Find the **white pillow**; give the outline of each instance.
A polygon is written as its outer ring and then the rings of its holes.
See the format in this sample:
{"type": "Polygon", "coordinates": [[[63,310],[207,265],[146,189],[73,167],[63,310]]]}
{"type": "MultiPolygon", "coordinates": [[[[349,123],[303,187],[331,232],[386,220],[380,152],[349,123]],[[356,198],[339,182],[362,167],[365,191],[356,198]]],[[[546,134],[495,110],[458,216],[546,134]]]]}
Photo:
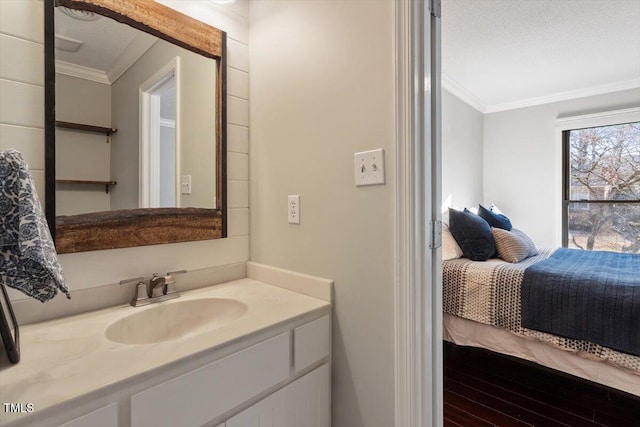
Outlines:
{"type": "Polygon", "coordinates": [[[442,221],[441,219],[442,224],[448,226],[449,224],[449,213],[448,209],[444,212],[442,212],[442,221]]]}
{"type": "Polygon", "coordinates": [[[442,260],[448,260],[460,258],[463,256],[463,252],[451,233],[447,224],[443,223],[442,226],[442,260]]]}
{"type": "Polygon", "coordinates": [[[504,214],[495,204],[491,204],[490,207],[490,211],[497,214],[504,214]]]}

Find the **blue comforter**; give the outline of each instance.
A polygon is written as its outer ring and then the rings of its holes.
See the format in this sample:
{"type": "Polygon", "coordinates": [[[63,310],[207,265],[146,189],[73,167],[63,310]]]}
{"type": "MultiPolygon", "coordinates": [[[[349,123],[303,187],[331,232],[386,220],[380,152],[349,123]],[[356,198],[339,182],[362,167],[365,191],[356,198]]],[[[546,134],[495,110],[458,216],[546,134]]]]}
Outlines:
{"type": "Polygon", "coordinates": [[[570,338],[588,341],[620,351],[640,356],[640,255],[597,251],[588,251],[560,248],[548,258],[526,269],[523,278],[521,299],[523,327],[570,338]]]}

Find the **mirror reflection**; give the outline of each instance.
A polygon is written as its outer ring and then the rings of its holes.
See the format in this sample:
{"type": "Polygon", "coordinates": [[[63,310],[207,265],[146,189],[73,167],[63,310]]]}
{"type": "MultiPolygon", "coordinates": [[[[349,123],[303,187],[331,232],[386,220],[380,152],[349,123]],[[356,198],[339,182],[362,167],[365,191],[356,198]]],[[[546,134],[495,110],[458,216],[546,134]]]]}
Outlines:
{"type": "Polygon", "coordinates": [[[226,142],[226,34],[219,29],[151,0],[124,2],[120,0],[54,0],[45,0],[45,142],[46,212],[58,253],[66,253],[222,238],[226,237],[226,165],[224,161],[226,142]]]}
{"type": "Polygon", "coordinates": [[[55,13],[56,116],[56,215],[60,216],[136,208],[217,208],[216,187],[216,60],[205,57],[103,16],[57,6],[55,13]]]}

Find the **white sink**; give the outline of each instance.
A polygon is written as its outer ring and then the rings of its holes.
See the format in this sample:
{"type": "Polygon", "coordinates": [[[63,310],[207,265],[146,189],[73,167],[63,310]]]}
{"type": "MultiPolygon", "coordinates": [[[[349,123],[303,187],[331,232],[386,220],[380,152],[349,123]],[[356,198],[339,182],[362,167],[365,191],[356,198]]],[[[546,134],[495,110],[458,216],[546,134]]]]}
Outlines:
{"type": "Polygon", "coordinates": [[[240,301],[234,299],[218,298],[202,298],[189,300],[175,300],[135,309],[140,311],[120,319],[111,324],[105,331],[105,336],[111,341],[124,344],[146,344],[172,340],[222,327],[243,316],[247,310],[247,306],[240,301]]]}

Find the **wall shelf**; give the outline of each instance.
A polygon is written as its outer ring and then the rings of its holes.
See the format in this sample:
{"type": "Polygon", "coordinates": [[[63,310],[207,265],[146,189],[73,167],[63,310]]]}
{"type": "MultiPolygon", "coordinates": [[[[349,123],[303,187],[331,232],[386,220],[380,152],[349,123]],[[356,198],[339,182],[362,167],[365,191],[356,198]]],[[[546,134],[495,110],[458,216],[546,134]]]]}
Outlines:
{"type": "Polygon", "coordinates": [[[118,183],[115,181],[107,181],[85,180],[76,180],[60,179],[56,179],[56,184],[72,184],[95,185],[105,185],[105,191],[108,195],[109,191],[109,186],[115,185],[118,183]]]}
{"type": "Polygon", "coordinates": [[[117,128],[112,128],[96,126],[70,122],[60,121],[56,121],[56,127],[66,129],[98,133],[105,134],[107,137],[107,143],[109,143],[111,135],[117,132],[117,128]]]}

